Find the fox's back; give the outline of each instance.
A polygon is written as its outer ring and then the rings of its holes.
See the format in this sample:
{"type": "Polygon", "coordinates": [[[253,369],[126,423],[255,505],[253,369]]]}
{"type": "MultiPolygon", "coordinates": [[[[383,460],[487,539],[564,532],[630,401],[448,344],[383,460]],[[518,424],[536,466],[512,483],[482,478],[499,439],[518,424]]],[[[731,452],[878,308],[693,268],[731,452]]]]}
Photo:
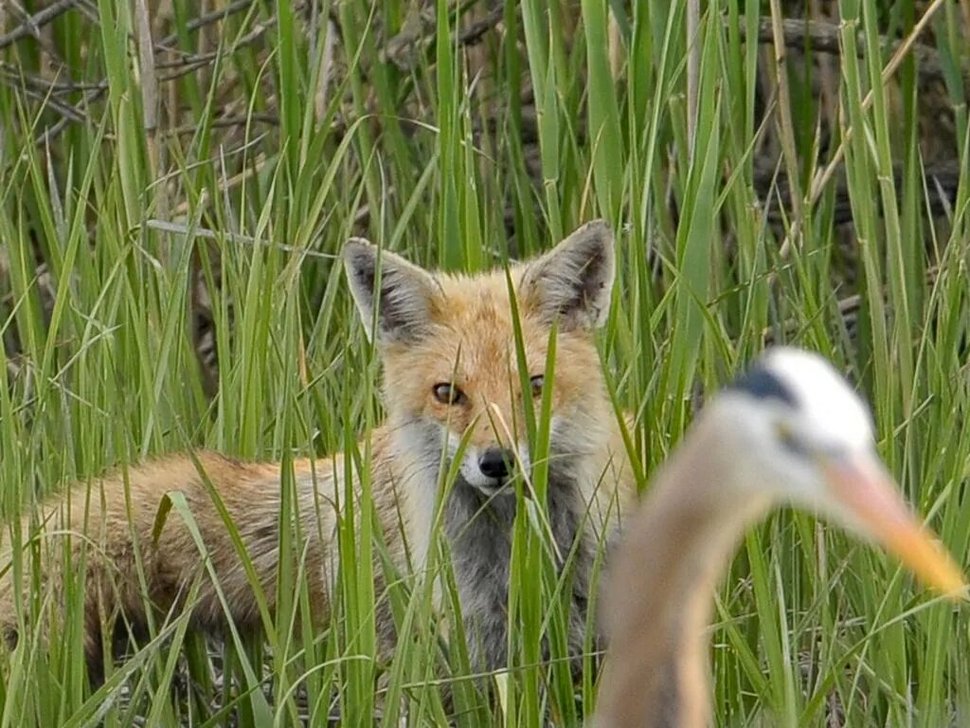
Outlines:
{"type": "MultiPolygon", "coordinates": [[[[193,603],[193,617],[205,627],[225,622],[223,603],[206,571],[217,574],[218,587],[239,627],[257,626],[259,615],[244,560],[250,559],[270,607],[275,599],[280,513],[280,468],[279,464],[247,463],[209,452],[192,455],[171,455],[80,482],[21,519],[20,536],[24,565],[34,549],[27,547],[30,539],[38,539],[40,581],[61,589],[64,570],[86,568],[89,650],[97,649],[101,612],[123,611],[136,622],[150,604],[163,612],[187,595],[190,585],[199,579],[197,601],[193,603]],[[69,540],[69,561],[64,560],[64,539],[69,540]],[[239,543],[247,553],[239,554],[239,543]]],[[[307,510],[307,517],[301,519],[309,545],[305,571],[311,596],[325,602],[324,566],[327,554],[319,534],[332,531],[335,514],[328,498],[323,498],[323,509],[307,510]]],[[[0,581],[0,622],[7,626],[18,623],[11,568],[0,581]]],[[[318,474],[307,459],[293,463],[294,484],[308,507],[318,474]]],[[[10,538],[4,538],[3,564],[12,559],[10,538]]],[[[320,468],[319,481],[329,483],[329,466],[320,468]]]]}

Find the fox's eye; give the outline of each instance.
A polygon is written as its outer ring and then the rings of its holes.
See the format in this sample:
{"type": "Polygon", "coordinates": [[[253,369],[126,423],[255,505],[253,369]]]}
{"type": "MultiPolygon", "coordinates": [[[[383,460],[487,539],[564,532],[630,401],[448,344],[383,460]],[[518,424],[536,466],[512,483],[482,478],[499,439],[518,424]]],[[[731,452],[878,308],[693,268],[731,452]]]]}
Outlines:
{"type": "Polygon", "coordinates": [[[537,375],[530,378],[531,389],[532,397],[538,397],[542,395],[542,393],[544,382],[544,375],[537,375]]]}
{"type": "Polygon", "coordinates": [[[444,382],[435,384],[432,391],[436,399],[442,404],[455,405],[465,402],[466,396],[463,391],[452,383],[444,382]]]}

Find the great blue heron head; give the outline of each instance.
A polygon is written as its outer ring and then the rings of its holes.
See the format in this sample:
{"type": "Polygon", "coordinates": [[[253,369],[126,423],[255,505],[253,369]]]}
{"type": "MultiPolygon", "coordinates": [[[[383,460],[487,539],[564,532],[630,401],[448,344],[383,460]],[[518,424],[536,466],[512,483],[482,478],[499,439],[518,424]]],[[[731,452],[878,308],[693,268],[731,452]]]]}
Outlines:
{"type": "Polygon", "coordinates": [[[966,590],[960,570],[913,515],[876,452],[872,421],[867,406],[831,364],[817,354],[786,347],[771,348],[713,402],[704,416],[718,425],[735,464],[724,486],[738,491],[731,496],[764,495],[828,517],[891,551],[924,580],[947,593],[956,594],[966,590]]]}

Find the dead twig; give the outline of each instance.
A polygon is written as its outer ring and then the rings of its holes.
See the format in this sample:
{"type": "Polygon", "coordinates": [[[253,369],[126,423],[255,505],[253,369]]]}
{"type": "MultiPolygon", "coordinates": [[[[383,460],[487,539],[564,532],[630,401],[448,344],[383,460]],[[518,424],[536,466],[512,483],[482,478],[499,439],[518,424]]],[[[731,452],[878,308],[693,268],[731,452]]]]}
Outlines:
{"type": "Polygon", "coordinates": [[[156,139],[158,108],[158,85],[152,41],[148,7],[145,0],[136,0],[134,17],[139,69],[143,125],[147,140],[152,178],[156,175],[159,161],[156,139]]]}
{"type": "Polygon", "coordinates": [[[478,44],[488,31],[489,31],[497,25],[504,18],[504,4],[499,3],[499,5],[488,12],[486,16],[470,25],[459,33],[459,44],[465,46],[472,46],[478,44]]]}
{"type": "MultiPolygon", "coordinates": [[[[217,117],[207,124],[211,129],[219,128],[242,127],[255,123],[259,123],[276,126],[280,123],[277,114],[267,113],[252,113],[254,114],[225,117],[217,117]]],[[[198,133],[199,129],[197,122],[192,124],[184,124],[175,128],[168,129],[164,132],[166,136],[175,136],[198,133]]]]}
{"type": "MultiPolygon", "coordinates": [[[[423,5],[419,3],[411,8],[399,32],[388,40],[382,55],[403,72],[409,72],[415,68],[421,53],[434,41],[436,29],[436,18],[433,5],[423,5]]],[[[458,32],[458,44],[464,46],[473,46],[480,42],[487,32],[494,28],[504,17],[504,4],[500,3],[495,7],[491,8],[484,17],[458,32]]],[[[466,10],[474,3],[470,3],[466,10]]]]}
{"type": "Polygon", "coordinates": [[[72,8],[77,4],[77,0],[58,0],[58,1],[30,16],[10,32],[0,37],[0,50],[16,42],[25,37],[39,37],[41,28],[72,8]]]}
{"type": "Polygon", "coordinates": [[[219,232],[196,226],[191,226],[183,223],[154,219],[149,219],[144,223],[147,228],[163,233],[191,237],[196,237],[208,240],[223,240],[233,243],[256,247],[274,248],[288,252],[297,253],[307,257],[331,260],[339,259],[340,255],[321,252],[301,247],[278,243],[271,241],[235,233],[219,232]]]}
{"type": "MultiPolygon", "coordinates": [[[[207,26],[225,19],[252,6],[255,0],[235,0],[223,7],[197,17],[187,23],[185,28],[186,32],[193,32],[207,26]]],[[[172,33],[156,43],[156,50],[163,51],[180,40],[177,33],[172,33]]]]}
{"type": "MultiPolygon", "coordinates": [[[[793,19],[783,19],[780,24],[784,45],[792,49],[801,49],[810,48],[815,52],[837,55],[842,55],[840,36],[842,30],[839,24],[815,20],[793,19]]],[[[894,41],[887,38],[880,38],[880,46],[895,53],[905,43],[911,55],[916,58],[918,75],[923,82],[944,80],[945,76],[943,63],[937,50],[929,45],[903,41],[894,41]]],[[[757,31],[757,42],[762,43],[773,43],[777,40],[771,16],[759,19],[757,31]]],[[[961,69],[964,80],[970,80],[970,67],[965,66],[961,69]]],[[[864,43],[860,42],[857,54],[861,58],[864,54],[864,43]]],[[[742,24],[738,29],[743,39],[746,35],[746,27],[742,24]]]]}

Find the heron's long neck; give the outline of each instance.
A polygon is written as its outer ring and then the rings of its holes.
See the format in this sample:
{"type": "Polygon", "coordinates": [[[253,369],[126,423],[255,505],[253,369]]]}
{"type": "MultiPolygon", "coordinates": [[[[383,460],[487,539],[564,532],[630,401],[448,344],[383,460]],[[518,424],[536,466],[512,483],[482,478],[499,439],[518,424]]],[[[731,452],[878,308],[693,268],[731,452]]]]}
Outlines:
{"type": "Polygon", "coordinates": [[[595,728],[630,726],[657,728],[702,728],[709,723],[709,697],[707,630],[714,588],[746,527],[766,510],[768,502],[729,497],[732,488],[723,479],[734,470],[729,460],[740,455],[725,447],[713,430],[700,424],[659,474],[640,511],[625,527],[625,542],[610,568],[606,615],[610,653],[601,683],[595,728]]]}

